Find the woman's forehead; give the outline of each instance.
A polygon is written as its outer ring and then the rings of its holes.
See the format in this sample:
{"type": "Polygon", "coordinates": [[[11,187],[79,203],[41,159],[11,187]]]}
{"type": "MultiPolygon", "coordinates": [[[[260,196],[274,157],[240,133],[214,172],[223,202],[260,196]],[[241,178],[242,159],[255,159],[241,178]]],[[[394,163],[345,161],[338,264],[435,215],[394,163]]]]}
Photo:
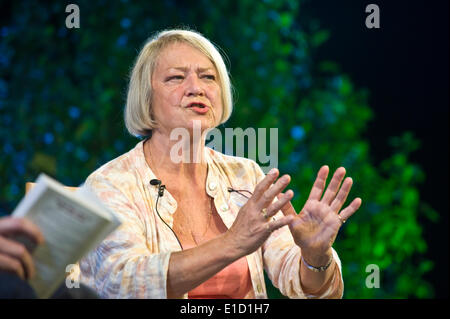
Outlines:
{"type": "Polygon", "coordinates": [[[198,49],[189,44],[185,43],[180,43],[176,42],[168,45],[163,49],[158,56],[156,66],[159,71],[176,70],[182,71],[186,71],[191,68],[194,68],[199,71],[215,71],[215,67],[211,60],[202,52],[198,49]]]}

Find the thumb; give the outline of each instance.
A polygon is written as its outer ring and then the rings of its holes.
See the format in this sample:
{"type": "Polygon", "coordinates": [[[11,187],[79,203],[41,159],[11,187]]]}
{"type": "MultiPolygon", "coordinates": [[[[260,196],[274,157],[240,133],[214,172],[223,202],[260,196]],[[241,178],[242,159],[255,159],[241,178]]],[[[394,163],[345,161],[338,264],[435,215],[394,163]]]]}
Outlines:
{"type": "MultiPolygon", "coordinates": [[[[281,209],[282,213],[286,216],[290,215],[297,216],[297,214],[293,206],[289,200],[281,209]]],[[[277,195],[278,200],[280,200],[283,195],[282,193],[281,193],[277,195]]]]}

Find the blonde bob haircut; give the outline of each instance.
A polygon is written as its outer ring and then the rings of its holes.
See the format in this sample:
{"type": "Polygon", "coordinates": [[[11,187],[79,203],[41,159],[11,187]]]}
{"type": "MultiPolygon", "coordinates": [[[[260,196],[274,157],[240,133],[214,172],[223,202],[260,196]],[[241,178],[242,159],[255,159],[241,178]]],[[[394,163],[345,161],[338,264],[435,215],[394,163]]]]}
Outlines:
{"type": "Polygon", "coordinates": [[[131,73],[124,115],[125,124],[128,131],[131,135],[143,137],[151,136],[152,129],[157,128],[157,123],[154,118],[151,104],[152,98],[152,91],[151,80],[156,64],[156,62],[161,51],[170,44],[177,42],[183,42],[191,45],[200,51],[211,60],[217,71],[219,84],[221,91],[223,110],[222,116],[218,125],[227,121],[231,115],[232,111],[232,89],[229,76],[223,59],[217,48],[211,42],[198,32],[189,30],[177,29],[160,31],[145,43],[138,56],[131,73]]]}

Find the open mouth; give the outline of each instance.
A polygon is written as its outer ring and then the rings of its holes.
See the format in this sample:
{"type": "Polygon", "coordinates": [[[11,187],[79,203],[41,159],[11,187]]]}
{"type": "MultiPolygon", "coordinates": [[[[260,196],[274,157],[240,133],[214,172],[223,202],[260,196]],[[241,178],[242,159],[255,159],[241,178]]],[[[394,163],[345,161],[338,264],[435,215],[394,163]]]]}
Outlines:
{"type": "Polygon", "coordinates": [[[207,107],[207,106],[201,103],[192,103],[188,105],[188,108],[194,108],[192,107],[200,108],[202,109],[207,107]]]}
{"type": "Polygon", "coordinates": [[[193,102],[189,104],[188,104],[186,108],[198,114],[205,114],[209,112],[209,108],[207,105],[200,102],[193,102]]]}

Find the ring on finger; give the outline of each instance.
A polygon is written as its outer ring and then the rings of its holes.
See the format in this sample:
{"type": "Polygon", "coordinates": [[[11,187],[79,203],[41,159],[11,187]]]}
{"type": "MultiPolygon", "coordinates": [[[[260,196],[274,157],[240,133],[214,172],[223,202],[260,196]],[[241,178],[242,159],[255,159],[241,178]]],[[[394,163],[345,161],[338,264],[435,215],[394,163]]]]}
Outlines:
{"type": "Polygon", "coordinates": [[[338,214],[339,215],[337,215],[340,220],[342,224],[345,224],[346,220],[344,219],[338,214]]]}

